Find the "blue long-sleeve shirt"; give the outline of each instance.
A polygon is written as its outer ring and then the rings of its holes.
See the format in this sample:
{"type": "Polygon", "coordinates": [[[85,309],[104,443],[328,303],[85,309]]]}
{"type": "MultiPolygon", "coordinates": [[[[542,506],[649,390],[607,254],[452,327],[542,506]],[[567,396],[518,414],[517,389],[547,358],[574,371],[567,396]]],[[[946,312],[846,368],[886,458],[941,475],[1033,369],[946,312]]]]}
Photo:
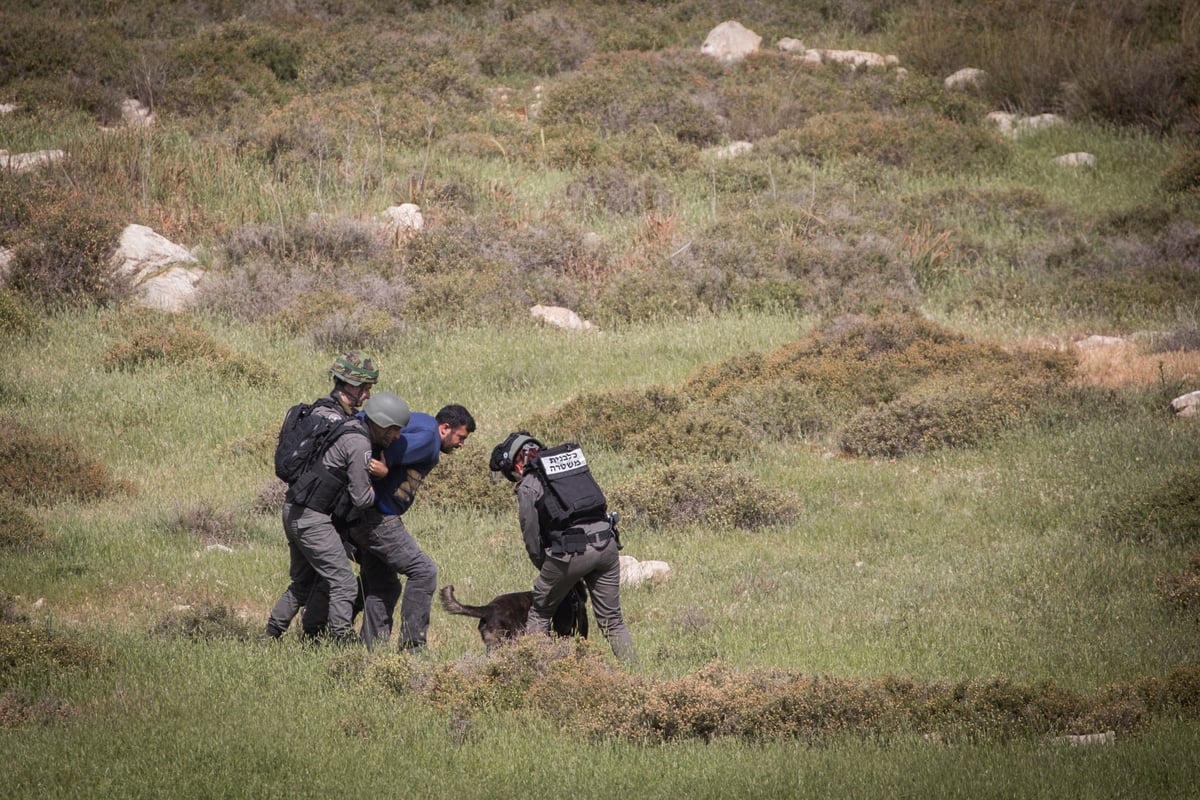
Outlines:
{"type": "Polygon", "coordinates": [[[441,451],[441,438],[438,424],[434,416],[414,411],[398,439],[384,451],[383,458],[389,470],[388,475],[372,482],[375,490],[377,507],[383,514],[398,515],[405,513],[412,504],[417,490],[424,478],[438,463],[441,451]]]}

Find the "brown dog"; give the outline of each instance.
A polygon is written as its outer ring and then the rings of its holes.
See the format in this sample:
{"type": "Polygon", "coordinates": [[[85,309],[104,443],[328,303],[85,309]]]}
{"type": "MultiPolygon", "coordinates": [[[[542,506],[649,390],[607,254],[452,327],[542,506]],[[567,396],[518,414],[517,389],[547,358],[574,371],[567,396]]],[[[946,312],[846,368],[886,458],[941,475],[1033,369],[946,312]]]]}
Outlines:
{"type": "MultiPolygon", "coordinates": [[[[515,638],[523,630],[532,601],[532,591],[520,592],[497,595],[488,604],[481,606],[464,605],[455,600],[453,584],[441,588],[440,597],[442,606],[448,613],[479,618],[478,630],[486,649],[491,650],[506,640],[515,638]]],[[[552,622],[553,632],[560,636],[578,635],[587,639],[588,629],[587,598],[586,584],[579,582],[556,609],[552,622]]]]}

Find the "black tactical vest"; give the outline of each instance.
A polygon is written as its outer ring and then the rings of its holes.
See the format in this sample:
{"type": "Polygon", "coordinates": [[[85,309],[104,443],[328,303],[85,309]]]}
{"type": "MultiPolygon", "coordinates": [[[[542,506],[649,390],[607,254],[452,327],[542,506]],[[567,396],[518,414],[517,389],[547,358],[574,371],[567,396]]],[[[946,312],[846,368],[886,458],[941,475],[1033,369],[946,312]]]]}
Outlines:
{"type": "Polygon", "coordinates": [[[605,496],[590,472],[586,459],[578,444],[565,443],[556,447],[539,452],[530,465],[543,484],[544,492],[538,504],[539,521],[544,533],[551,536],[572,526],[605,519],[607,508],[605,496]]]}

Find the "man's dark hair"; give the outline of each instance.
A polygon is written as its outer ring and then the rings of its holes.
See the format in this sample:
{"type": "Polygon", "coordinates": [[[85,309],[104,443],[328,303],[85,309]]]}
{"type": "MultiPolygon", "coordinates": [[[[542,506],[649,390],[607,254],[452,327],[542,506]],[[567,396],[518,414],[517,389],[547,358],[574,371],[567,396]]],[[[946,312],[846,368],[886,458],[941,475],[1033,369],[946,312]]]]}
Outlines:
{"type": "Polygon", "coordinates": [[[449,424],[453,430],[465,425],[468,433],[473,433],[476,428],[475,420],[464,406],[457,404],[451,404],[443,407],[436,415],[435,419],[438,424],[449,424]]]}

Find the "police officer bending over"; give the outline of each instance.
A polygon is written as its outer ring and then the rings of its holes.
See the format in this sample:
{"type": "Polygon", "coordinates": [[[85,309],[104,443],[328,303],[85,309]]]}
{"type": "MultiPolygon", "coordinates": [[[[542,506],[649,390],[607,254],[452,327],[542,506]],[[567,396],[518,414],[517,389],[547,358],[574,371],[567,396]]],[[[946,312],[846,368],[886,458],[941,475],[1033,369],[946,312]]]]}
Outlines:
{"type": "Polygon", "coordinates": [[[596,620],[618,659],[635,660],[634,644],[623,620],[619,595],[620,569],[616,529],[607,511],[605,496],[592,476],[580,446],[569,442],[549,450],[525,431],[512,433],[492,450],[489,468],[516,483],[519,520],[527,553],[539,573],[533,587],[533,601],[526,623],[526,632],[550,634],[553,613],[579,580],[587,583],[596,620]]]}

